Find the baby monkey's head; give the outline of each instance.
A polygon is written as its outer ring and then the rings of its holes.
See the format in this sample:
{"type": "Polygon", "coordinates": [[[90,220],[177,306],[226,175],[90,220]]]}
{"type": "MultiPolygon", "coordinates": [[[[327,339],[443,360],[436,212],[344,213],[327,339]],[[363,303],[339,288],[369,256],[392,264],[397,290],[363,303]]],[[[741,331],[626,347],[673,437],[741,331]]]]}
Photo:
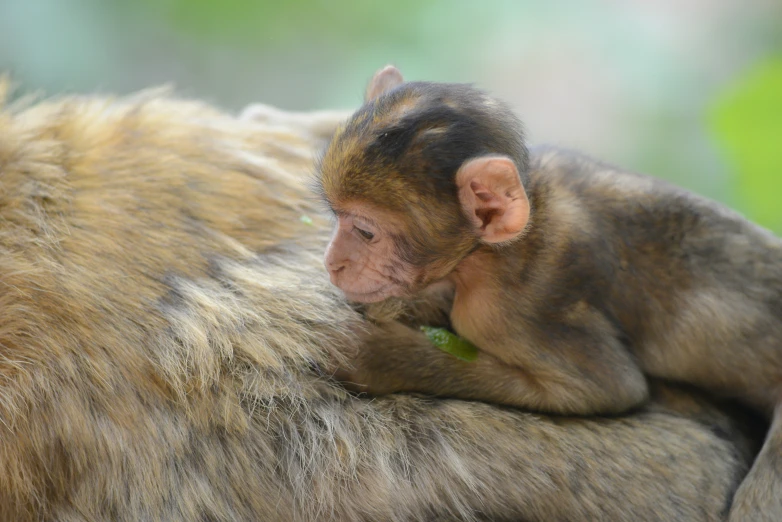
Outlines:
{"type": "Polygon", "coordinates": [[[519,121],[505,105],[468,85],[403,81],[398,69],[389,66],[376,73],[369,85],[364,105],[336,132],[319,165],[321,193],[338,220],[324,259],[332,280],[352,301],[375,302],[389,297],[411,295],[448,275],[463,259],[482,244],[501,244],[518,238],[528,223],[530,208],[526,192],[528,155],[519,121]]]}

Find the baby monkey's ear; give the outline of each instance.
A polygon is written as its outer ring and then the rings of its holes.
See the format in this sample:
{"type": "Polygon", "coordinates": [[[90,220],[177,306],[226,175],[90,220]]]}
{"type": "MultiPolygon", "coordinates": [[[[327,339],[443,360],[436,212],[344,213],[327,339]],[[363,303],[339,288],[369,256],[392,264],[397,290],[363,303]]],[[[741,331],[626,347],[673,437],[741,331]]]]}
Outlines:
{"type": "Polygon", "coordinates": [[[466,161],[457,172],[456,179],[460,202],[465,215],[472,221],[481,240],[487,243],[500,243],[515,239],[522,233],[528,222],[530,214],[529,200],[520,179],[516,164],[507,156],[484,156],[466,161]]]}
{"type": "Polygon", "coordinates": [[[388,65],[375,73],[367,88],[365,95],[365,102],[371,101],[401,84],[404,82],[401,72],[395,66],[388,65]]]}

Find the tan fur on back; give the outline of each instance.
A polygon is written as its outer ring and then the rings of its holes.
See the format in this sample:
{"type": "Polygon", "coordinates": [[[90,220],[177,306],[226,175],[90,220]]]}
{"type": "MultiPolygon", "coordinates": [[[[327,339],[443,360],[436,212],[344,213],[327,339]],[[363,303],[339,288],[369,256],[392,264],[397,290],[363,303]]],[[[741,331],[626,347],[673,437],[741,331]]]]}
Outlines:
{"type": "Polygon", "coordinates": [[[321,371],[358,344],[354,333],[369,328],[330,285],[321,262],[329,225],[305,187],[320,142],[302,129],[306,118],[299,114],[289,128],[279,113],[273,125],[238,119],[195,101],[180,100],[155,90],[128,98],[71,97],[0,109],[0,521],[65,520],[407,520],[442,519],[615,520],[653,513],[660,520],[717,520],[749,459],[748,445],[729,416],[686,394],[670,392],[650,409],[620,421],[551,419],[458,401],[433,401],[402,395],[361,401],[348,395],[321,371]]]}

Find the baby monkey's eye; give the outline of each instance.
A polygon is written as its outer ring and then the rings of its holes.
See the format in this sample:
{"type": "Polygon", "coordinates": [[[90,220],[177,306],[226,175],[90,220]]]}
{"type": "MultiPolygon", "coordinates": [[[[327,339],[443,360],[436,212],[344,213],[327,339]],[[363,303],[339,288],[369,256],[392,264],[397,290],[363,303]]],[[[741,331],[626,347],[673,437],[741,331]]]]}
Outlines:
{"type": "Polygon", "coordinates": [[[359,228],[354,226],[354,229],[363,237],[367,240],[371,240],[374,238],[374,234],[368,231],[359,228]]]}

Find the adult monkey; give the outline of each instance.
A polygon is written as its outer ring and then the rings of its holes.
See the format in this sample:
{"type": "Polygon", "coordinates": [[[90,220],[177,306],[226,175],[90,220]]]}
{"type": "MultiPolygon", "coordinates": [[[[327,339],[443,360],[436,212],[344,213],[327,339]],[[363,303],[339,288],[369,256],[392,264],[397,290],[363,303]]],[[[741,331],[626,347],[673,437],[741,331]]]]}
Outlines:
{"type": "Polygon", "coordinates": [[[448,365],[450,356],[430,347],[423,335],[399,322],[369,323],[345,303],[329,283],[320,259],[328,235],[326,219],[313,208],[303,182],[321,131],[282,117],[272,125],[238,120],[204,105],[149,93],[126,99],[71,97],[0,111],[0,498],[0,520],[420,520],[424,519],[629,520],[719,520],[726,512],[731,494],[749,465],[753,444],[726,412],[685,391],[661,387],[652,406],[625,419],[579,420],[533,416],[481,404],[398,395],[364,401],[348,395],[319,369],[344,364],[344,356],[364,343],[382,343],[401,354],[424,352],[448,365]]]}

